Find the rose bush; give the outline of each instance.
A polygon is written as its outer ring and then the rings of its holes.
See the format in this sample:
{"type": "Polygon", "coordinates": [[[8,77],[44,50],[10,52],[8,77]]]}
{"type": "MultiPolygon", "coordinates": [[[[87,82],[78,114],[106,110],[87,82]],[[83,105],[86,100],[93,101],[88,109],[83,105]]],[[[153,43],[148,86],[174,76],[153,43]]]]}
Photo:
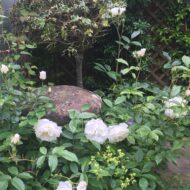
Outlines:
{"type": "MultiPolygon", "coordinates": [[[[148,82],[139,82],[139,72],[142,66],[141,61],[145,55],[146,48],[136,52],[137,66],[130,66],[126,60],[119,58],[116,61],[123,64],[120,71],[115,78],[115,83],[105,92],[101,93],[104,103],[101,113],[97,115],[87,112],[90,106],[84,105],[81,112],[74,110],[69,111],[71,121],[61,128],[57,123],[46,118],[47,111],[53,110],[53,106],[48,98],[43,95],[52,89],[44,86],[39,88],[31,78],[35,76],[36,68],[27,62],[20,61],[22,57],[31,55],[31,51],[35,46],[32,44],[27,44],[23,38],[17,38],[9,34],[5,34],[3,38],[10,48],[8,51],[9,55],[4,55],[0,65],[0,78],[1,82],[0,89],[0,190],[14,189],[19,190],[32,190],[36,189],[43,190],[70,190],[74,189],[81,190],[133,190],[166,189],[160,174],[165,167],[168,160],[175,162],[180,150],[187,142],[186,137],[189,137],[189,126],[190,122],[189,113],[189,97],[185,96],[185,88],[174,83],[169,87],[162,89],[148,82]],[[135,80],[127,81],[123,75],[132,74],[135,80]],[[173,113],[178,115],[170,117],[165,113],[166,109],[173,113]]],[[[129,40],[125,36],[122,40],[140,45],[137,41],[131,41],[140,34],[136,31],[129,40]]],[[[38,77],[37,81],[47,79],[46,72],[42,71],[38,77]]],[[[177,69],[183,68],[184,73],[180,71],[181,77],[187,77],[189,73],[187,68],[181,67],[177,69]]],[[[112,14],[119,14],[125,10],[122,9],[114,9],[112,14]]],[[[182,59],[188,68],[190,58],[186,57],[182,59]]],[[[42,37],[47,40],[52,39],[47,34],[42,37]]],[[[93,35],[91,30],[84,34],[88,36],[93,35]]],[[[55,6],[53,10],[59,9],[61,7],[55,6]]],[[[83,19],[84,24],[90,20],[83,19]]],[[[51,27],[51,19],[47,23],[51,27]]],[[[172,82],[176,80],[172,76],[172,82]]],[[[79,19],[77,16],[72,19],[79,19]]],[[[122,46],[126,46],[123,41],[122,46]]],[[[109,74],[114,73],[109,70],[109,74]]],[[[76,28],[72,26],[71,30],[76,28]]],[[[177,68],[173,69],[174,73],[177,68]]],[[[83,4],[79,5],[83,8],[83,4]]]]}

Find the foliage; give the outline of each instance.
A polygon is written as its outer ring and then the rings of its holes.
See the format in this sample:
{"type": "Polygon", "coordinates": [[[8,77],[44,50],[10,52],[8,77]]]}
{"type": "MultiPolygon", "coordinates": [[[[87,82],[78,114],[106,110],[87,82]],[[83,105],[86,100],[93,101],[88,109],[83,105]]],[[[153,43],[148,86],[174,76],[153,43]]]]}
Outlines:
{"type": "Polygon", "coordinates": [[[34,33],[38,32],[38,36],[35,35],[36,41],[39,40],[47,45],[50,49],[54,48],[59,49],[60,46],[62,51],[69,51],[69,53],[74,54],[79,51],[84,51],[93,45],[92,44],[97,40],[96,39],[102,35],[107,26],[109,26],[109,20],[112,18],[108,11],[113,7],[121,5],[122,2],[118,1],[113,1],[111,5],[109,1],[103,1],[99,2],[95,1],[64,1],[57,0],[55,1],[31,1],[33,2],[26,1],[22,1],[18,2],[17,6],[19,9],[15,8],[13,12],[17,18],[17,20],[14,18],[13,22],[17,22],[24,23],[23,28],[24,33],[29,33],[32,39],[34,37],[34,33]],[[27,5],[30,3],[30,6],[27,5]]]}
{"type": "Polygon", "coordinates": [[[168,11],[168,16],[161,19],[164,24],[164,27],[157,26],[153,26],[153,28],[152,29],[158,32],[158,39],[165,44],[169,46],[173,46],[177,49],[174,53],[174,55],[178,58],[184,54],[184,53],[189,54],[189,46],[190,42],[189,29],[189,15],[190,7],[187,1],[175,1],[172,6],[168,6],[166,9],[167,13],[168,11]]]}
{"type": "MultiPolygon", "coordinates": [[[[36,73],[36,68],[26,61],[26,57],[31,55],[31,50],[35,48],[35,44],[28,44],[23,37],[18,37],[4,33],[1,37],[5,43],[6,50],[1,51],[3,58],[0,64],[0,75],[1,79],[0,94],[0,170],[0,189],[30,190],[34,189],[45,190],[52,190],[57,188],[59,183],[65,181],[70,182],[75,190],[79,181],[87,181],[89,190],[144,190],[167,189],[160,176],[164,170],[167,161],[176,162],[176,158],[180,155],[180,150],[187,142],[186,138],[190,135],[189,126],[190,122],[189,113],[189,96],[185,96],[183,87],[176,82],[180,78],[189,79],[190,57],[186,55],[180,60],[174,62],[167,53],[163,53],[168,60],[165,68],[171,69],[172,85],[161,89],[155,85],[148,82],[139,81],[140,72],[144,69],[142,64],[148,54],[139,39],[142,30],[136,30],[128,37],[121,32],[117,41],[118,51],[114,52],[116,69],[106,64],[96,64],[96,69],[102,72],[111,78],[112,83],[105,92],[101,92],[103,103],[102,111],[98,114],[88,113],[89,105],[84,105],[81,111],[69,110],[70,122],[62,128],[54,122],[45,119],[47,111],[53,111],[53,106],[46,96],[48,89],[43,85],[40,89],[32,79],[36,73]],[[109,137],[112,126],[125,126],[125,134],[121,136],[120,131],[116,131],[117,141],[110,141],[109,137]],[[167,106],[179,117],[171,118],[165,113],[167,106]],[[129,56],[123,56],[122,52],[127,52],[129,56]],[[99,135],[104,139],[98,143],[99,135]],[[172,102],[176,98],[182,102],[172,102]]],[[[44,80],[47,76],[44,71],[40,73],[40,78],[44,80]]]]}
{"type": "Polygon", "coordinates": [[[18,2],[13,12],[13,21],[14,25],[19,27],[23,34],[27,34],[32,40],[36,42],[46,44],[49,49],[58,51],[62,54],[74,55],[76,60],[77,84],[82,87],[83,86],[82,75],[82,65],[85,51],[92,47],[96,40],[106,33],[108,28],[112,22],[118,23],[122,13],[125,11],[125,3],[121,0],[116,0],[112,1],[106,0],[101,0],[100,2],[89,0],[83,1],[85,0],[61,1],[63,0],[49,1],[44,0],[42,1],[28,1],[24,0],[18,2]]]}

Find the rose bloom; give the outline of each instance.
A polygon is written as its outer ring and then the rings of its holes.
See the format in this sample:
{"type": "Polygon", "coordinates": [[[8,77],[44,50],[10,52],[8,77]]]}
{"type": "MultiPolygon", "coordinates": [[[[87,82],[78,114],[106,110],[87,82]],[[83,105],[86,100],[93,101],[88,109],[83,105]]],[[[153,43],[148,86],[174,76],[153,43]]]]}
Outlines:
{"type": "Polygon", "coordinates": [[[173,109],[171,108],[177,106],[183,107],[182,108],[186,106],[188,102],[181,97],[173,97],[175,98],[168,99],[168,100],[164,102],[165,106],[166,107],[165,112],[164,114],[168,117],[172,119],[176,118],[185,117],[183,116],[187,115],[187,111],[183,111],[179,113],[175,113],[173,109]]]}
{"type": "Polygon", "coordinates": [[[87,188],[87,183],[84,181],[80,181],[78,185],[77,186],[77,190],[86,190],[87,188]]]}
{"type": "Polygon", "coordinates": [[[128,125],[125,123],[119,123],[121,124],[111,126],[109,127],[108,138],[110,143],[114,143],[122,141],[127,138],[128,134],[129,134],[128,125]]]}
{"type": "Polygon", "coordinates": [[[133,52],[133,56],[136,58],[139,58],[144,57],[146,50],[146,48],[142,48],[141,50],[133,52]]]}
{"type": "Polygon", "coordinates": [[[113,17],[122,15],[126,10],[126,8],[124,7],[115,7],[111,9],[110,12],[112,16],[113,17]]]}
{"type": "Polygon", "coordinates": [[[190,96],[190,89],[187,89],[185,92],[186,97],[187,96],[190,96]]]}
{"type": "Polygon", "coordinates": [[[185,100],[181,97],[175,97],[170,99],[169,99],[164,102],[166,108],[170,108],[174,106],[178,106],[176,105],[180,106],[185,107],[186,104],[187,106],[187,101],[185,100]]]}
{"type": "Polygon", "coordinates": [[[20,136],[17,132],[11,139],[11,143],[14,144],[18,144],[20,140],[20,136]]]}
{"type": "Polygon", "coordinates": [[[2,64],[0,69],[1,73],[6,74],[9,70],[9,69],[6,65],[2,64]]]}
{"type": "Polygon", "coordinates": [[[100,144],[103,144],[107,139],[108,132],[108,128],[104,122],[100,119],[92,119],[86,123],[85,128],[85,135],[88,140],[94,141],[100,144]]]}
{"type": "Polygon", "coordinates": [[[41,80],[46,80],[47,77],[46,72],[47,71],[41,71],[39,77],[41,80]]]}
{"type": "Polygon", "coordinates": [[[66,182],[61,181],[60,183],[59,181],[59,184],[56,190],[72,190],[72,184],[68,181],[64,181],[66,182]]]}
{"type": "Polygon", "coordinates": [[[47,119],[42,119],[37,122],[37,123],[34,127],[35,133],[37,138],[38,138],[43,141],[46,141],[51,142],[57,140],[58,136],[59,138],[62,132],[62,128],[59,126],[54,122],[47,119]]]}

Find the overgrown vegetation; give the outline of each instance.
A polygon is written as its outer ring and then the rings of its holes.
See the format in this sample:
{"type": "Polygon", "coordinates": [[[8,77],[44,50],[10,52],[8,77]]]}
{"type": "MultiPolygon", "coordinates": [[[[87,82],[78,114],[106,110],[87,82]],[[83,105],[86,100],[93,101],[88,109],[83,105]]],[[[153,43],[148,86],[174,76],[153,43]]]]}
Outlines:
{"type": "MultiPolygon", "coordinates": [[[[190,76],[190,56],[186,54],[176,59],[164,51],[164,55],[168,62],[163,67],[170,70],[171,84],[162,88],[145,80],[145,73],[149,72],[151,56],[150,50],[152,46],[151,42],[152,36],[145,37],[151,27],[149,23],[143,20],[135,20],[136,16],[131,17],[132,24],[128,16],[124,21],[125,2],[114,1],[111,5],[106,1],[71,1],[50,1],[27,1],[21,0],[14,9],[15,22],[22,22],[22,31],[26,32],[26,36],[15,36],[4,31],[0,36],[5,45],[1,51],[2,59],[0,63],[0,184],[0,190],[16,189],[21,190],[73,190],[143,190],[170,189],[161,176],[165,171],[168,160],[175,163],[180,154],[181,147],[189,145],[187,138],[190,134],[189,127],[190,123],[189,110],[190,93],[189,88],[184,87],[181,81],[188,84],[190,76]],[[44,71],[38,72],[37,67],[31,64],[32,54],[37,45],[43,50],[46,44],[55,53],[66,53],[76,57],[94,45],[95,47],[102,46],[96,53],[90,70],[98,76],[91,76],[97,78],[96,83],[102,80],[103,87],[97,88],[97,83],[93,87],[103,100],[102,110],[99,114],[89,113],[89,105],[84,105],[81,111],[69,110],[70,122],[63,126],[59,126],[55,121],[51,121],[45,117],[48,111],[54,111],[54,107],[49,99],[43,94],[47,94],[48,88],[46,81],[49,75],[44,71]],[[99,37],[100,31],[104,33],[105,28],[108,35],[99,37]],[[101,45],[100,39],[113,43],[101,45]],[[93,40],[98,40],[95,44],[93,40]]],[[[139,1],[128,1],[130,8],[139,1]]],[[[138,6],[145,5],[150,1],[144,1],[138,6]]],[[[92,82],[88,81],[90,86],[92,82]]]]}

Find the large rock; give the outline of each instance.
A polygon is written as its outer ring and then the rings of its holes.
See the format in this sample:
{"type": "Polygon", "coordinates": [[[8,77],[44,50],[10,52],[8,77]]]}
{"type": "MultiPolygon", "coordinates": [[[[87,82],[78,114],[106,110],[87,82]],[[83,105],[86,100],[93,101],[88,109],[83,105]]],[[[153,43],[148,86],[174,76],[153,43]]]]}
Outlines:
{"type": "Polygon", "coordinates": [[[69,115],[68,110],[73,109],[80,111],[81,111],[82,106],[89,103],[90,107],[89,112],[97,113],[101,110],[102,101],[100,97],[92,92],[89,91],[75,86],[71,86],[63,85],[61,86],[57,86],[51,87],[51,92],[47,93],[50,98],[54,103],[56,107],[56,112],[54,112],[48,113],[47,117],[52,120],[57,122],[59,124],[64,124],[68,122],[69,120],[69,115]]]}

